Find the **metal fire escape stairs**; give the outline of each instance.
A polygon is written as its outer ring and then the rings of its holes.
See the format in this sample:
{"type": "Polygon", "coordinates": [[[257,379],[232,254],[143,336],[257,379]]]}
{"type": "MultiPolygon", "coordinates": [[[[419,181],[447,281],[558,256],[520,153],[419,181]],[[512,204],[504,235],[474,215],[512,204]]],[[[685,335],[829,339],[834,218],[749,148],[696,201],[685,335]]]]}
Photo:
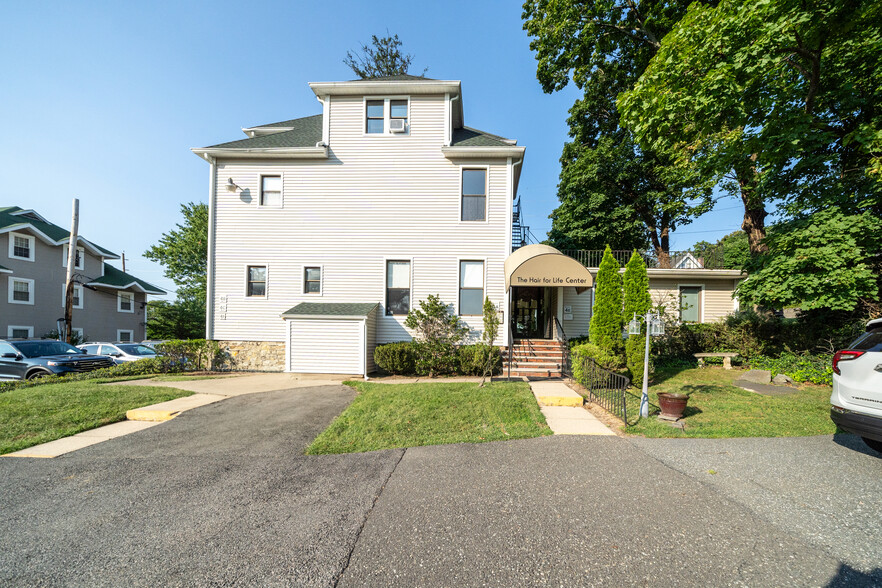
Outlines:
{"type": "Polygon", "coordinates": [[[519,196],[513,207],[512,218],[512,251],[513,251],[529,243],[529,227],[522,224],[521,197],[519,196]]]}

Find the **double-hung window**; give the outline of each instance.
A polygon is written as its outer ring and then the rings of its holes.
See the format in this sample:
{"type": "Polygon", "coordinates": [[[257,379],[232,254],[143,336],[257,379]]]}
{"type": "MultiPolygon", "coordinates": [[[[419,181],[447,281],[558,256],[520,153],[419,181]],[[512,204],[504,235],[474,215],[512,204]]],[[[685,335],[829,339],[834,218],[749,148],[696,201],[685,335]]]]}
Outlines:
{"type": "Polygon", "coordinates": [[[267,290],[267,270],[266,266],[248,266],[247,271],[247,279],[246,296],[251,297],[265,297],[267,290]]]}
{"type": "Polygon", "coordinates": [[[281,176],[261,176],[261,182],[260,205],[271,207],[282,207],[282,180],[281,176]]]}
{"type": "Polygon", "coordinates": [[[131,330],[117,330],[117,340],[122,343],[131,343],[134,338],[134,332],[131,330]]]}
{"type": "Polygon", "coordinates": [[[385,130],[384,100],[366,100],[366,133],[371,134],[382,134],[385,130]]]}
{"type": "Polygon", "coordinates": [[[390,100],[390,130],[394,132],[405,132],[407,128],[408,108],[408,100],[405,99],[401,100],[390,100]],[[396,126],[395,120],[397,120],[403,121],[396,126]],[[396,130],[400,128],[400,131],[396,130]]]}
{"type": "Polygon", "coordinates": [[[304,286],[303,290],[304,294],[321,294],[321,274],[322,272],[321,267],[312,266],[314,267],[304,267],[304,286]]]}
{"type": "Polygon", "coordinates": [[[462,169],[461,221],[482,221],[486,220],[486,169],[462,169]]]}
{"type": "Polygon", "coordinates": [[[129,292],[118,292],[118,312],[129,313],[134,313],[134,297],[133,293],[129,292]]]}
{"type": "MultiPolygon", "coordinates": [[[[83,309],[83,292],[82,285],[74,284],[73,289],[73,298],[72,302],[73,308],[79,309],[83,309]]],[[[66,299],[67,289],[65,284],[62,284],[62,305],[64,305],[66,299]]]]}
{"type": "Polygon", "coordinates": [[[33,261],[35,260],[35,237],[30,235],[15,233],[9,233],[9,245],[8,258],[15,259],[33,261]]]}
{"type": "MultiPolygon", "coordinates": [[[[84,269],[84,247],[77,247],[75,254],[75,269],[82,270],[84,269]]],[[[62,266],[66,268],[68,263],[68,258],[69,246],[65,244],[62,249],[63,256],[62,259],[62,266]]]]}
{"type": "Polygon", "coordinates": [[[484,261],[460,261],[459,315],[482,315],[483,311],[484,293],[484,261]]]}
{"type": "Polygon", "coordinates": [[[386,274],[387,281],[386,294],[386,315],[405,315],[409,313],[410,307],[410,262],[405,260],[399,261],[391,261],[387,261],[386,274]]]}
{"type": "Polygon", "coordinates": [[[34,305],[34,280],[21,278],[9,277],[8,280],[9,283],[8,302],[12,304],[19,304],[34,305]]]}

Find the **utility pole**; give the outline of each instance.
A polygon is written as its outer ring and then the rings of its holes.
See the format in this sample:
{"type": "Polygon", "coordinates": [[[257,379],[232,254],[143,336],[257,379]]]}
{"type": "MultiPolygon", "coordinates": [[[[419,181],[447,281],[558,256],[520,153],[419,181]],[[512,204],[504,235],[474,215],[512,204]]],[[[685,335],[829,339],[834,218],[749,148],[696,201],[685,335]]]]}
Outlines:
{"type": "Polygon", "coordinates": [[[122,255],[122,270],[125,274],[126,270],[126,264],[125,257],[125,253],[123,250],[122,255]]]}
{"type": "Polygon", "coordinates": [[[64,339],[69,343],[73,344],[72,317],[74,290],[74,286],[73,275],[76,263],[78,223],[79,211],[79,200],[74,198],[72,208],[72,216],[67,265],[66,287],[64,313],[65,333],[64,339]]]}

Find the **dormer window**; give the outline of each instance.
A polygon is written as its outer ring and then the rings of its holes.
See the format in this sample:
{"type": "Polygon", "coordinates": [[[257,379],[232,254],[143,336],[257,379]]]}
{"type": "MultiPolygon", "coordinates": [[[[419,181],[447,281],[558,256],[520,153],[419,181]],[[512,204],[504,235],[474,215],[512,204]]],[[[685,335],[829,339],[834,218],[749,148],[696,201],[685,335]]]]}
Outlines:
{"type": "Polygon", "coordinates": [[[382,135],[388,136],[390,135],[409,134],[409,98],[377,98],[365,99],[364,103],[365,113],[365,134],[382,135]]]}
{"type": "Polygon", "coordinates": [[[380,134],[384,133],[384,100],[368,100],[366,103],[366,132],[369,134],[380,134]]]}

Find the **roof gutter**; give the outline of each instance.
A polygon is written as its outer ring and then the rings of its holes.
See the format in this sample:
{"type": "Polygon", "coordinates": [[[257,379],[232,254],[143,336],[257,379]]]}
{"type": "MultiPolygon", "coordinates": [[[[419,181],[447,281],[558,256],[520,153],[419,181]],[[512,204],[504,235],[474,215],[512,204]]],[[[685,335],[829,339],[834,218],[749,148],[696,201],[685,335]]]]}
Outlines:
{"type": "Polygon", "coordinates": [[[309,86],[317,96],[340,95],[360,96],[375,94],[442,94],[449,93],[458,95],[462,89],[459,81],[445,80],[416,80],[382,81],[358,80],[343,82],[310,82],[309,86]]]}
{"type": "Polygon", "coordinates": [[[261,159],[305,159],[328,158],[328,150],[327,146],[284,148],[275,147],[261,148],[194,148],[190,150],[210,163],[215,159],[225,157],[241,157],[261,159]]]}
{"type": "Polygon", "coordinates": [[[469,159],[494,158],[504,158],[509,157],[523,159],[525,148],[524,146],[493,147],[477,146],[447,146],[441,148],[442,154],[448,159],[466,158],[469,159]]]}

